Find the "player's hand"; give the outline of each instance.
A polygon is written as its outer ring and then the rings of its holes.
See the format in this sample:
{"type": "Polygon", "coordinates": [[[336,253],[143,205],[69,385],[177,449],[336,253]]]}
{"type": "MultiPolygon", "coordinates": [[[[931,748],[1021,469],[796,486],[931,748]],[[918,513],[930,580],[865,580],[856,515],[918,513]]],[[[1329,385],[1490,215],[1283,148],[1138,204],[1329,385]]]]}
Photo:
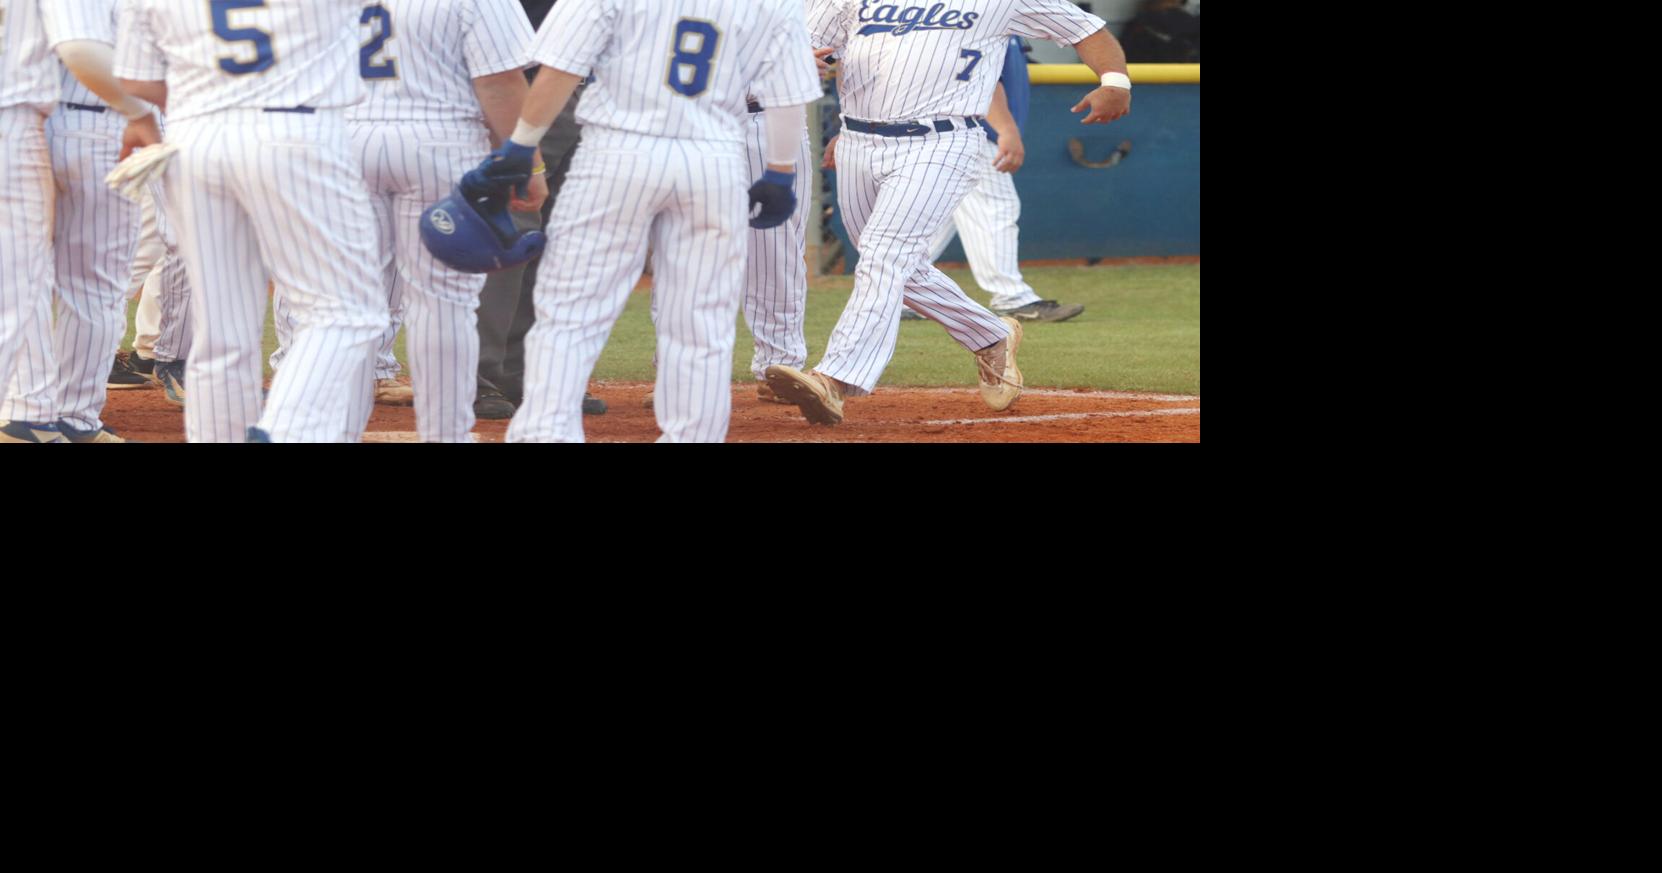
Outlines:
{"type": "Polygon", "coordinates": [[[1009,131],[999,131],[997,150],[993,164],[997,171],[1014,174],[1025,162],[1025,148],[1019,129],[1013,129],[1009,131]]]}
{"type": "Polygon", "coordinates": [[[823,169],[835,170],[836,166],[835,153],[838,141],[841,136],[835,136],[826,143],[822,164],[823,169]]]}
{"type": "Polygon", "coordinates": [[[518,145],[510,140],[505,142],[476,168],[464,175],[461,185],[464,194],[472,199],[503,193],[511,189],[521,198],[529,198],[529,185],[536,152],[535,148],[518,145]]]}
{"type": "Polygon", "coordinates": [[[1087,95],[1082,101],[1069,111],[1076,114],[1088,109],[1088,113],[1081,123],[1086,124],[1109,123],[1123,117],[1129,112],[1131,101],[1131,91],[1122,88],[1103,86],[1087,95]]]}
{"type": "Polygon", "coordinates": [[[814,51],[814,55],[819,74],[822,79],[829,78],[835,75],[836,71],[834,66],[825,60],[836,51],[831,48],[822,48],[814,51]]]}
{"type": "Polygon", "coordinates": [[[751,207],[750,226],[755,229],[768,229],[777,227],[789,219],[795,212],[797,201],[794,191],[795,173],[778,171],[770,167],[749,191],[751,207]]]}
{"type": "Polygon", "coordinates": [[[517,212],[538,213],[548,198],[550,191],[549,184],[546,176],[542,174],[534,174],[529,183],[529,197],[522,198],[515,196],[510,198],[510,209],[517,212]]]}
{"type": "Polygon", "coordinates": [[[137,121],[130,121],[124,132],[119,160],[124,160],[136,150],[162,142],[162,137],[156,115],[153,113],[137,121]]]}

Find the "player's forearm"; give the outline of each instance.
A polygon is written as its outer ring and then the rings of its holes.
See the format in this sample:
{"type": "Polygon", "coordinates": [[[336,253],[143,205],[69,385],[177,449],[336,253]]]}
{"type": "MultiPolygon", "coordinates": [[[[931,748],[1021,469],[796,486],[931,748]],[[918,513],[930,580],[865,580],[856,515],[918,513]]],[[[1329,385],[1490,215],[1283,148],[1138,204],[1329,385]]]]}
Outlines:
{"type": "Polygon", "coordinates": [[[1019,136],[1020,130],[1009,107],[1007,94],[1001,81],[996,87],[993,98],[986,117],[988,122],[997,133],[1002,137],[1014,135],[1019,136]]]}
{"type": "Polygon", "coordinates": [[[114,50],[110,44],[89,40],[75,40],[57,44],[56,51],[66,68],[90,91],[114,109],[130,119],[141,118],[154,109],[149,103],[132,95],[124,89],[113,73],[114,50]]]}
{"type": "Polygon", "coordinates": [[[128,94],[156,105],[165,112],[168,95],[168,89],[165,81],[143,81],[124,79],[118,79],[119,86],[128,94]]]}
{"type": "Polygon", "coordinates": [[[1074,46],[1082,61],[1099,76],[1110,72],[1123,74],[1127,73],[1126,59],[1124,51],[1120,43],[1105,27],[1074,46]]]}
{"type": "Polygon", "coordinates": [[[511,70],[504,72],[480,77],[473,80],[473,86],[491,136],[492,148],[498,146],[512,135],[531,87],[520,70],[511,70]]]}
{"type": "Polygon", "coordinates": [[[521,145],[534,147],[563,110],[582,81],[582,77],[544,65],[538,72],[521,109],[515,130],[511,137],[513,141],[521,145]]]}

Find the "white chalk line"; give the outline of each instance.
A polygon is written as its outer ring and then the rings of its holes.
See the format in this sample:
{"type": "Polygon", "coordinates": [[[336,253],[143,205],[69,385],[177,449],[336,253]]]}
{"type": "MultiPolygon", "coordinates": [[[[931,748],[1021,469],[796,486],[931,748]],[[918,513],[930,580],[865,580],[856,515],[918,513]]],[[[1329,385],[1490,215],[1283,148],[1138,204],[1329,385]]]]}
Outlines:
{"type": "Polygon", "coordinates": [[[1018,424],[1102,418],[1119,418],[1194,415],[1199,415],[1202,410],[1198,408],[1156,410],[1070,413],[992,418],[941,420],[931,420],[920,423],[925,426],[977,425],[982,424],[1018,424]]]}

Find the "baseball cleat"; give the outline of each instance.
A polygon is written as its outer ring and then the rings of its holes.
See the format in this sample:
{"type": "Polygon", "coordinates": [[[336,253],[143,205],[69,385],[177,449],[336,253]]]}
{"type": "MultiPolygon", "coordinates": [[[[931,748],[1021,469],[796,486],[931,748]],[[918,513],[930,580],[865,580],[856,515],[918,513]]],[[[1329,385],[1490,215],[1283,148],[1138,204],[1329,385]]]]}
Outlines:
{"type": "MultiPolygon", "coordinates": [[[[154,359],[144,357],[135,350],[128,354],[127,360],[133,371],[138,373],[144,376],[153,378],[153,372],[155,363],[154,359]]],[[[123,354],[118,351],[118,355],[123,354]]]]}
{"type": "Polygon", "coordinates": [[[517,410],[515,405],[505,397],[503,393],[493,388],[481,388],[474,404],[475,417],[481,420],[507,420],[512,418],[517,410]]]}
{"type": "Polygon", "coordinates": [[[1061,304],[1054,300],[1042,300],[1010,309],[994,309],[995,314],[1027,321],[1042,322],[1062,322],[1075,317],[1082,313],[1085,307],[1079,304],[1061,304]]]}
{"type": "Polygon", "coordinates": [[[21,444],[68,443],[55,423],[39,423],[16,421],[9,421],[0,427],[0,444],[21,444]]]}
{"type": "Polygon", "coordinates": [[[414,400],[414,392],[411,386],[405,385],[395,378],[377,379],[375,391],[375,404],[386,406],[413,406],[414,400]]]}
{"type": "Polygon", "coordinates": [[[183,406],[186,400],[185,379],[186,361],[180,360],[171,362],[155,361],[154,373],[155,379],[164,389],[167,399],[176,405],[183,406]]]}
{"type": "Polygon", "coordinates": [[[128,352],[117,351],[107,381],[107,389],[112,390],[124,390],[150,387],[151,381],[146,375],[154,366],[147,366],[141,371],[137,363],[140,359],[128,352]]]}
{"type": "Polygon", "coordinates": [[[602,399],[595,397],[591,394],[585,393],[582,405],[582,413],[587,416],[593,416],[604,415],[608,410],[607,404],[602,399]]]}
{"type": "Polygon", "coordinates": [[[61,419],[57,424],[57,428],[70,443],[82,444],[103,443],[125,443],[130,442],[121,437],[106,426],[97,429],[85,430],[76,428],[61,419]]]}
{"type": "Polygon", "coordinates": [[[1021,324],[1013,318],[1005,317],[1001,319],[1010,330],[1009,336],[989,347],[975,353],[978,369],[978,379],[981,396],[988,407],[995,411],[1002,411],[1009,408],[1021,394],[1023,387],[1023,378],[1016,361],[1016,355],[1021,343],[1023,331],[1021,324]]]}
{"type": "Polygon", "coordinates": [[[781,365],[767,367],[765,372],[768,384],[775,394],[785,402],[797,405],[806,419],[814,424],[835,425],[843,421],[843,401],[840,385],[835,379],[813,370],[804,373],[794,368],[781,365]]]}
{"type": "Polygon", "coordinates": [[[257,427],[251,426],[246,430],[245,443],[255,443],[272,444],[272,439],[268,433],[257,427]]]}

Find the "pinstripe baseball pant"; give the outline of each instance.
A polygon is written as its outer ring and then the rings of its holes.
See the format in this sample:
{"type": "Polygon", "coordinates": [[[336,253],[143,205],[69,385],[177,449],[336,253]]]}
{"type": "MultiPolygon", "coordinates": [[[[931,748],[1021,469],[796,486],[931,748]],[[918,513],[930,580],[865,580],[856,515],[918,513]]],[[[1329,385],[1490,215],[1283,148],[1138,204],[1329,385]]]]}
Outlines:
{"type": "Polygon", "coordinates": [[[313,113],[231,110],[172,123],[168,138],[181,149],[167,176],[168,211],[175,223],[192,290],[193,342],[187,369],[186,431],[191,442],[242,442],[248,426],[257,425],[276,442],[348,442],[360,439],[367,420],[374,351],[388,320],[384,293],[375,275],[375,219],[359,167],[350,150],[343,113],[328,109],[313,113]],[[261,349],[269,278],[293,319],[294,331],[285,365],[277,374],[261,411],[261,349]]]}
{"type": "Polygon", "coordinates": [[[938,260],[955,236],[960,236],[976,283],[991,296],[990,306],[995,309],[1008,310],[1039,301],[1041,297],[1024,281],[1019,264],[1019,222],[1021,214],[1021,200],[1011,174],[998,171],[991,165],[997,155],[997,145],[987,139],[984,146],[985,157],[973,186],[937,236],[930,257],[931,262],[938,260]]]}
{"type": "Polygon", "coordinates": [[[906,137],[888,137],[845,130],[837,144],[838,194],[843,223],[860,254],[851,297],[830,338],[825,355],[815,369],[846,384],[848,397],[871,393],[894,354],[902,304],[939,323],[963,347],[973,352],[994,345],[1009,333],[996,315],[969,298],[951,279],[932,265],[929,256],[937,234],[976,180],[986,136],[980,129],[958,129],[948,132],[906,137]]]}
{"type": "MultiPolygon", "coordinates": [[[[52,247],[55,203],[51,159],[45,132],[46,117],[31,105],[0,108],[0,205],[0,292],[0,385],[10,389],[18,372],[50,372],[50,340],[46,340],[55,268],[52,247]]],[[[52,421],[51,417],[13,420],[52,421]]],[[[42,403],[42,411],[52,404],[42,403]]]]}
{"type": "Polygon", "coordinates": [[[36,320],[26,340],[27,348],[0,414],[0,419],[32,421],[64,420],[79,430],[101,429],[112,355],[121,342],[126,326],[126,292],[138,231],[138,207],[105,185],[104,178],[116,166],[125,119],[117,114],[60,106],[47,120],[47,138],[52,160],[56,199],[54,230],[55,280],[49,317],[36,320]]]}

